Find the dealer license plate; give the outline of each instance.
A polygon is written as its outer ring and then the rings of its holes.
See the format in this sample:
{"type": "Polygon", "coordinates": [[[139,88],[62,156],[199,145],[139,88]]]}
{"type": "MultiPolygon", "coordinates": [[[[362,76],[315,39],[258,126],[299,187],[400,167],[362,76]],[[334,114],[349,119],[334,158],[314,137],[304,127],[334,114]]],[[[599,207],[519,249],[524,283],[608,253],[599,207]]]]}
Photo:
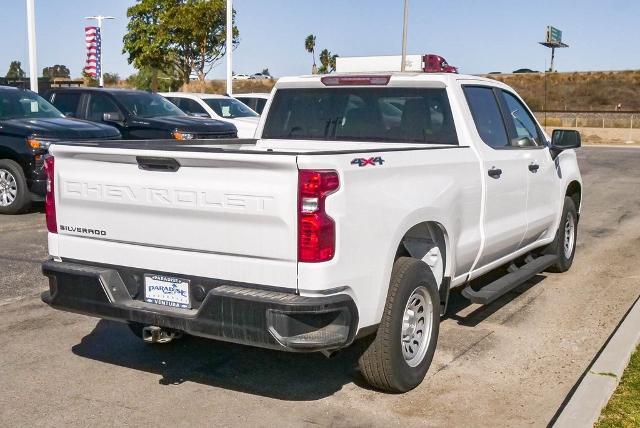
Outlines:
{"type": "Polygon", "coordinates": [[[190,309],[190,304],[189,285],[191,281],[168,276],[146,274],[145,281],[144,298],[145,302],[172,307],[177,308],[190,309]]]}

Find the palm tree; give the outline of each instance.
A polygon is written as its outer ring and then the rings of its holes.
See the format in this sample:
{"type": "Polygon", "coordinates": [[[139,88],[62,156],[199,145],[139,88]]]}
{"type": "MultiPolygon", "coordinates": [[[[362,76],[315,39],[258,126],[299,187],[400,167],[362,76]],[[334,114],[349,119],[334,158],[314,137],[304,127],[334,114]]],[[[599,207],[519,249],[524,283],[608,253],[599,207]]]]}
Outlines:
{"type": "Polygon", "coordinates": [[[305,47],[306,51],[312,54],[313,60],[313,66],[312,71],[313,69],[314,75],[317,68],[315,60],[315,50],[316,38],[317,37],[312,34],[311,34],[306,37],[305,42],[305,47]]]}
{"type": "Polygon", "coordinates": [[[330,68],[331,72],[332,72],[336,71],[336,67],[337,57],[340,55],[335,54],[331,56],[329,63],[330,68]]]}
{"type": "Polygon", "coordinates": [[[323,49],[320,54],[319,57],[321,65],[318,70],[319,73],[324,74],[328,73],[330,69],[331,61],[332,56],[330,51],[326,49],[323,49]]]}

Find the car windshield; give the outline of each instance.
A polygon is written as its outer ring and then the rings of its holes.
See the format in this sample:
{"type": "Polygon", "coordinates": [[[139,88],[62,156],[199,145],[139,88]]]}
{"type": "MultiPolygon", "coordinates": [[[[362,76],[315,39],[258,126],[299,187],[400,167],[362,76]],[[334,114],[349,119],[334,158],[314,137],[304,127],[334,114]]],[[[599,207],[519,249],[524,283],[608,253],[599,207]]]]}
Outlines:
{"type": "Polygon", "coordinates": [[[458,144],[455,128],[446,90],[442,88],[399,88],[387,87],[383,88],[344,87],[340,88],[308,89],[283,89],[276,91],[263,132],[263,138],[338,141],[364,141],[442,144],[458,144]]]}
{"type": "Polygon", "coordinates": [[[203,101],[216,112],[216,114],[221,117],[230,119],[242,117],[258,117],[259,115],[241,102],[233,98],[208,98],[203,101]]]}
{"type": "Polygon", "coordinates": [[[0,92],[0,120],[5,120],[21,118],[61,118],[65,116],[48,102],[33,92],[25,90],[9,90],[0,92]]]}
{"type": "Polygon", "coordinates": [[[142,118],[149,118],[165,116],[187,116],[184,112],[160,95],[140,91],[142,92],[114,92],[113,94],[118,101],[123,104],[130,114],[142,118]]]}

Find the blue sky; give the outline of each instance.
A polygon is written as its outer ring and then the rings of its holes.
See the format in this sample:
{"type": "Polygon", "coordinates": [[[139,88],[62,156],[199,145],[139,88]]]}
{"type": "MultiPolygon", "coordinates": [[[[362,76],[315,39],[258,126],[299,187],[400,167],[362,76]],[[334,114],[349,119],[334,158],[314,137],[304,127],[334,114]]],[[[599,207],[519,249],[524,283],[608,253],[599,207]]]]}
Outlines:
{"type": "MultiPolygon", "coordinates": [[[[542,70],[549,59],[549,50],[536,43],[543,39],[546,25],[553,25],[563,30],[563,40],[572,47],[557,51],[556,66],[558,71],[640,69],[640,0],[491,0],[410,0],[408,53],[439,53],[464,73],[507,72],[523,67],[542,70]]],[[[234,54],[234,70],[239,73],[254,73],[267,66],[275,76],[302,74],[310,72],[311,56],[303,50],[304,37],[310,33],[316,34],[318,50],[326,48],[343,56],[399,54],[401,41],[402,0],[234,0],[241,42],[234,54]]],[[[38,49],[38,69],[60,63],[69,66],[73,76],[79,76],[84,60],[83,28],[85,24],[84,16],[98,14],[115,16],[117,20],[106,22],[103,32],[104,72],[116,72],[124,77],[134,72],[122,52],[122,37],[126,29],[126,10],[135,0],[35,0],[38,49]]],[[[25,0],[0,0],[0,75],[4,75],[12,59],[22,60],[24,70],[28,70],[25,7],[25,0]]],[[[224,62],[211,73],[210,77],[224,77],[224,62]]]]}

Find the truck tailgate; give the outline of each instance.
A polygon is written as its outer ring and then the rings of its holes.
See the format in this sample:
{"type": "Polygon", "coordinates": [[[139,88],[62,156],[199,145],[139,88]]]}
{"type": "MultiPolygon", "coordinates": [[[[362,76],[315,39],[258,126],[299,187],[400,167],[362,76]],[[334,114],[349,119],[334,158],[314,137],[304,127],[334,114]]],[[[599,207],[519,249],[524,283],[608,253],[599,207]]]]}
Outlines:
{"type": "Polygon", "coordinates": [[[297,169],[296,156],[242,153],[141,150],[58,145],[50,148],[55,160],[55,183],[58,235],[51,236],[53,256],[112,264],[126,262],[126,266],[292,288],[296,288],[297,240],[297,169]]]}

